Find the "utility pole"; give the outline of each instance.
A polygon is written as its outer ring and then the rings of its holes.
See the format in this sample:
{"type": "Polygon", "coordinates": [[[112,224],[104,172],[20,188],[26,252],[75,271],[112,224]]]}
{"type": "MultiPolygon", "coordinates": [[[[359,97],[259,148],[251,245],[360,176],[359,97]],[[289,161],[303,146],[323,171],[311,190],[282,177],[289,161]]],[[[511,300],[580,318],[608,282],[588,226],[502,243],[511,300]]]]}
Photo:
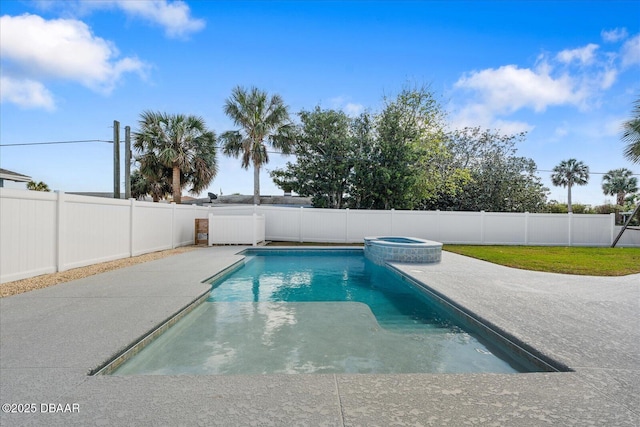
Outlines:
{"type": "Polygon", "coordinates": [[[124,173],[125,179],[125,199],[131,199],[131,180],[130,176],[131,170],[131,159],[132,155],[131,151],[131,147],[130,126],[125,126],[125,169],[124,173]]]}
{"type": "Polygon", "coordinates": [[[113,125],[113,129],[114,161],[114,198],[119,200],[120,196],[120,157],[119,142],[120,144],[119,127],[120,123],[114,119],[113,125]]]}

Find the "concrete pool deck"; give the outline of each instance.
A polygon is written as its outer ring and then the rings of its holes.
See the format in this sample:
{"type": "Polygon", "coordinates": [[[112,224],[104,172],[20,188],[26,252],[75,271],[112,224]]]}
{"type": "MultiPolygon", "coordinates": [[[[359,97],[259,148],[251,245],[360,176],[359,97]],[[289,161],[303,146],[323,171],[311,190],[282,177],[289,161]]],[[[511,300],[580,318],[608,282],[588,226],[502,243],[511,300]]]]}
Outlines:
{"type": "Polygon", "coordinates": [[[419,425],[450,426],[472,425],[521,426],[559,425],[640,426],[640,275],[611,278],[560,275],[516,270],[445,252],[439,265],[394,264],[426,285],[551,358],[570,367],[576,372],[515,374],[289,375],[239,376],[90,376],[86,375],[209,289],[201,281],[239,260],[241,247],[210,247],[10,297],[0,299],[0,404],[35,404],[36,413],[0,413],[0,426],[57,425],[241,426],[250,425],[298,426],[419,425]],[[51,403],[56,410],[69,408],[70,412],[51,413],[51,403]]]}

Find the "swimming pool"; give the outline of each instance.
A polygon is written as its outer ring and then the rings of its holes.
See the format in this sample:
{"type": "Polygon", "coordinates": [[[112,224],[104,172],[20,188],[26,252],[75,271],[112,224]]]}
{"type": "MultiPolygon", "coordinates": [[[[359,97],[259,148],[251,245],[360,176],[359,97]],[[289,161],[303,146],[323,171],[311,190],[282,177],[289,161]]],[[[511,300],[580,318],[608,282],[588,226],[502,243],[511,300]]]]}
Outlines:
{"type": "Polygon", "coordinates": [[[246,261],[242,267],[214,282],[208,299],[114,371],[115,375],[140,374],[204,374],[343,373],[495,372],[502,373],[527,372],[541,370],[528,362],[506,354],[499,344],[484,341],[474,330],[462,330],[463,322],[454,317],[417,287],[389,268],[377,265],[364,257],[362,249],[342,250],[266,250],[246,250],[246,261]]]}

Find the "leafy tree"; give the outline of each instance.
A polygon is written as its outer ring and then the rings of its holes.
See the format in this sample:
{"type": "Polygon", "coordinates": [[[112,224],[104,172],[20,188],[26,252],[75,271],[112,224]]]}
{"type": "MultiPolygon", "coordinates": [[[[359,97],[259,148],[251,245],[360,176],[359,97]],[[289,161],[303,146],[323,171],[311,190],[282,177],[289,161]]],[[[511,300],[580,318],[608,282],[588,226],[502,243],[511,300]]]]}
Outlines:
{"type": "Polygon", "coordinates": [[[447,154],[442,139],[444,123],[444,114],[430,91],[425,88],[405,89],[394,99],[386,98],[383,110],[377,114],[364,113],[355,118],[350,118],[343,113],[317,108],[311,112],[300,112],[302,123],[295,151],[297,158],[297,164],[287,163],[287,169],[274,171],[272,175],[279,186],[292,188],[300,194],[314,196],[314,205],[338,208],[346,206],[363,209],[409,209],[419,207],[424,200],[430,198],[438,191],[444,191],[457,188],[451,177],[456,174],[443,174],[436,159],[447,154]]]}
{"type": "Polygon", "coordinates": [[[349,132],[350,128],[350,119],[345,113],[333,110],[322,110],[317,106],[313,111],[301,111],[299,115],[301,122],[300,130],[295,142],[296,164],[288,162],[285,170],[277,169],[271,172],[271,176],[276,184],[283,188],[288,188],[303,196],[312,196],[313,205],[317,207],[340,208],[344,207],[345,195],[347,193],[352,169],[354,155],[353,148],[353,140],[349,132]]]}
{"type": "Polygon", "coordinates": [[[626,158],[635,163],[640,163],[640,98],[635,101],[632,113],[633,117],[629,120],[623,123],[623,131],[622,140],[627,143],[624,153],[626,158]]]}
{"type": "Polygon", "coordinates": [[[375,118],[366,111],[358,117],[352,119],[350,126],[355,155],[349,189],[349,206],[358,209],[371,208],[375,201],[370,189],[375,181],[376,177],[376,164],[372,161],[373,155],[377,149],[376,145],[375,122],[375,118]]]}
{"type": "Polygon", "coordinates": [[[545,210],[548,189],[544,187],[536,173],[536,164],[532,159],[516,156],[516,143],[524,139],[525,134],[505,135],[476,127],[454,130],[446,135],[446,146],[450,155],[440,159],[443,172],[457,177],[461,190],[439,193],[437,197],[427,203],[426,208],[433,209],[471,211],[488,211],[501,212],[505,211],[534,212],[545,210]]]}
{"type": "Polygon", "coordinates": [[[139,121],[140,130],[134,134],[134,148],[142,155],[137,159],[141,164],[141,172],[152,182],[160,186],[164,184],[166,174],[164,168],[170,168],[173,199],[177,203],[181,203],[181,191],[185,186],[190,185],[189,193],[197,194],[207,188],[217,173],[216,142],[215,133],[207,129],[203,119],[196,116],[178,114],[174,115],[158,112],[144,111],[139,121]]]}
{"type": "Polygon", "coordinates": [[[423,207],[425,201],[434,197],[439,193],[456,192],[460,185],[458,173],[443,173],[439,159],[449,155],[443,142],[445,119],[445,115],[433,93],[428,87],[404,88],[396,98],[384,98],[384,109],[373,117],[366,112],[352,123],[352,132],[357,144],[350,196],[351,205],[356,208],[379,209],[410,209],[423,207]]]}
{"type": "Polygon", "coordinates": [[[594,214],[595,210],[588,204],[574,204],[573,203],[572,208],[573,213],[580,214],[594,214]]]}
{"type": "Polygon", "coordinates": [[[566,213],[568,212],[567,205],[563,203],[561,203],[555,200],[551,200],[545,207],[544,212],[549,213],[566,213]]]}
{"type": "Polygon", "coordinates": [[[594,208],[595,212],[598,214],[606,214],[615,213],[618,211],[618,207],[616,205],[612,204],[605,204],[603,205],[599,205],[594,208]]]}
{"type": "Polygon", "coordinates": [[[553,168],[553,173],[551,176],[552,183],[556,186],[568,187],[568,197],[567,201],[568,209],[568,213],[572,213],[572,207],[571,190],[574,185],[587,185],[589,178],[589,167],[582,162],[572,158],[570,159],[561,161],[561,163],[553,168]]]}
{"type": "Polygon", "coordinates": [[[253,87],[248,90],[237,85],[233,90],[230,98],[225,101],[224,112],[241,129],[224,132],[220,137],[224,154],[238,158],[242,154],[242,167],[246,169],[252,164],[254,168],[254,204],[260,204],[260,183],[259,179],[261,167],[269,162],[269,158],[266,143],[286,154],[290,154],[293,141],[294,127],[289,118],[288,110],[279,94],[269,97],[266,92],[253,87]]]}
{"type": "Polygon", "coordinates": [[[32,180],[28,182],[27,181],[26,188],[29,190],[35,191],[50,192],[50,190],[47,184],[41,181],[36,183],[36,182],[32,180]]]}
{"type": "Polygon", "coordinates": [[[386,106],[377,119],[376,127],[377,133],[377,143],[370,159],[375,166],[375,178],[371,183],[369,190],[372,196],[374,209],[389,209],[393,208],[402,209],[410,207],[410,190],[416,183],[416,175],[414,167],[417,160],[417,153],[414,149],[413,143],[418,137],[417,129],[410,121],[403,121],[402,105],[392,101],[386,106]]]}
{"type": "Polygon", "coordinates": [[[440,188],[456,189],[450,174],[443,174],[436,160],[440,156],[448,155],[442,142],[444,115],[432,93],[426,88],[414,89],[405,89],[394,99],[386,98],[383,110],[377,114],[363,113],[358,117],[350,118],[343,113],[330,110],[324,112],[317,107],[314,112],[301,112],[302,127],[299,140],[296,146],[297,164],[287,163],[287,169],[274,171],[272,175],[280,187],[290,187],[300,194],[314,195],[314,206],[342,207],[346,206],[369,209],[403,209],[419,207],[423,200],[433,196],[440,188]]]}

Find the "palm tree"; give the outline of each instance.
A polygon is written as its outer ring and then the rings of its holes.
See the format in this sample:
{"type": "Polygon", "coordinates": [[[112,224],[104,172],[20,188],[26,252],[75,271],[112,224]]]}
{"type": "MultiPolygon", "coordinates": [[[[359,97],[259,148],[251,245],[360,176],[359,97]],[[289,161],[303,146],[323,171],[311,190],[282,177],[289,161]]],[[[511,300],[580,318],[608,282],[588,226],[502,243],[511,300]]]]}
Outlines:
{"type": "Polygon", "coordinates": [[[623,123],[623,131],[622,140],[628,143],[625,149],[624,154],[625,157],[634,163],[640,163],[640,98],[635,101],[633,111],[633,116],[630,120],[623,123]]]}
{"type": "Polygon", "coordinates": [[[196,195],[207,188],[217,173],[216,142],[216,137],[214,132],[207,129],[204,121],[201,117],[179,114],[173,115],[157,112],[146,111],[141,114],[139,122],[140,130],[134,134],[134,148],[141,154],[137,159],[141,164],[141,173],[161,188],[167,174],[162,168],[171,168],[171,178],[173,201],[180,204],[182,190],[187,184],[191,186],[189,192],[196,195]]]}
{"type": "Polygon", "coordinates": [[[32,180],[28,182],[27,181],[26,188],[29,190],[35,191],[50,192],[50,190],[47,184],[41,181],[36,183],[36,182],[32,180]]]}
{"type": "Polygon", "coordinates": [[[242,156],[242,167],[248,169],[251,163],[254,168],[254,204],[260,204],[260,184],[259,180],[260,168],[270,160],[265,142],[285,154],[290,154],[293,144],[292,136],[294,127],[289,118],[288,110],[280,96],[276,94],[269,98],[267,93],[254,87],[247,90],[237,85],[232,91],[231,97],[226,100],[224,107],[224,113],[241,129],[224,132],[219,138],[225,155],[237,157],[242,156]]]}
{"type": "Polygon", "coordinates": [[[625,168],[621,168],[619,169],[611,170],[603,176],[602,188],[605,195],[609,195],[616,196],[616,204],[621,207],[624,205],[626,195],[636,193],[638,190],[638,182],[637,178],[632,176],[633,172],[625,168]]]}
{"type": "Polygon", "coordinates": [[[154,202],[158,202],[172,192],[171,178],[172,172],[171,168],[158,167],[157,163],[152,167],[148,162],[149,156],[143,159],[139,159],[140,163],[140,168],[131,173],[131,194],[133,198],[141,200],[148,195],[152,197],[154,202]]]}
{"type": "Polygon", "coordinates": [[[582,162],[575,159],[562,160],[559,165],[555,166],[551,178],[553,185],[567,187],[568,189],[568,213],[572,213],[572,209],[571,190],[573,185],[586,185],[589,179],[589,167],[582,162]]]}

